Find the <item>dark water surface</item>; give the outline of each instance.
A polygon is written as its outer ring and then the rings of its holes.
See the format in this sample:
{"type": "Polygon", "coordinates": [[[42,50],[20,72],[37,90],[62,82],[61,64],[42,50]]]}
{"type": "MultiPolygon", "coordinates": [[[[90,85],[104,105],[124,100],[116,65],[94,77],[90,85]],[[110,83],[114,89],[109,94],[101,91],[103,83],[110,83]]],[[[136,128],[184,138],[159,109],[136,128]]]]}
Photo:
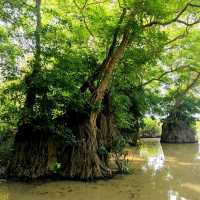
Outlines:
{"type": "Polygon", "coordinates": [[[95,183],[87,183],[68,181],[62,181],[37,184],[28,184],[12,182],[4,183],[0,183],[0,200],[79,200],[200,200],[200,144],[163,144],[161,145],[158,139],[144,139],[140,147],[141,148],[132,148],[127,150],[131,153],[129,157],[134,168],[133,174],[125,176],[120,176],[108,181],[99,181],[95,183]]]}

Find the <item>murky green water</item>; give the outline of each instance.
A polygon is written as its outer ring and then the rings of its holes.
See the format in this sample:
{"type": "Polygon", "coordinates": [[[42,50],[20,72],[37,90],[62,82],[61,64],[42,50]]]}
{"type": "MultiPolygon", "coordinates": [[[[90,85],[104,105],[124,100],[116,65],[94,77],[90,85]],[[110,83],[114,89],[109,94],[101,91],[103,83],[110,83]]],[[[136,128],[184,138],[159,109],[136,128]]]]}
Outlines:
{"type": "Polygon", "coordinates": [[[107,181],[99,181],[95,183],[86,183],[67,181],[62,181],[38,184],[6,183],[0,183],[0,200],[81,200],[158,200],[200,200],[200,148],[199,144],[186,144],[182,145],[168,144],[164,144],[161,146],[158,140],[152,139],[150,140],[144,140],[140,148],[141,149],[132,148],[134,149],[129,149],[130,153],[130,158],[134,165],[134,173],[131,175],[115,177],[115,179],[107,181]]]}

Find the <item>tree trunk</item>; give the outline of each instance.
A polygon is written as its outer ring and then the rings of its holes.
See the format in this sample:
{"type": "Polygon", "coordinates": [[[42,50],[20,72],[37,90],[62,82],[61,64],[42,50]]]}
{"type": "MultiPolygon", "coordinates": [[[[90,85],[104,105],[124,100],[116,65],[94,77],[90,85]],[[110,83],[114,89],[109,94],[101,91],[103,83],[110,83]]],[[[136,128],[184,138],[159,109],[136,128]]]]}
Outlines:
{"type": "Polygon", "coordinates": [[[164,122],[162,126],[161,142],[164,143],[194,143],[198,142],[196,133],[190,126],[186,121],[177,119],[173,119],[167,118],[164,122]]]}
{"type": "Polygon", "coordinates": [[[67,147],[64,152],[64,158],[63,156],[64,163],[62,163],[65,167],[65,169],[63,173],[64,176],[70,178],[75,178],[83,180],[91,180],[99,178],[103,178],[111,175],[111,171],[107,170],[102,164],[101,160],[98,154],[98,145],[96,135],[96,129],[94,126],[93,122],[89,120],[86,120],[86,121],[79,125],[78,126],[80,136],[78,141],[76,145],[72,147],[67,147]]]}
{"type": "Polygon", "coordinates": [[[8,169],[8,175],[11,177],[16,177],[21,179],[28,180],[44,176],[47,174],[48,164],[48,146],[49,130],[44,128],[34,127],[33,125],[27,124],[23,124],[23,125],[19,127],[17,134],[16,132],[15,141],[15,147],[14,145],[15,151],[12,160],[8,169]]]}
{"type": "MultiPolygon", "coordinates": [[[[63,154],[64,156],[61,161],[65,168],[63,175],[70,178],[75,178],[83,180],[90,180],[99,178],[103,178],[112,176],[112,173],[108,166],[106,166],[106,157],[99,155],[99,143],[101,146],[101,142],[98,143],[98,138],[100,139],[102,137],[97,137],[97,133],[101,135],[106,134],[107,136],[108,129],[106,129],[106,133],[103,132],[103,127],[99,126],[99,130],[98,132],[97,121],[99,115],[99,111],[92,111],[89,115],[89,117],[80,117],[82,113],[75,113],[75,117],[71,116],[69,117],[77,120],[67,123],[76,125],[72,129],[76,136],[78,140],[76,145],[71,147],[66,147],[63,154]]],[[[90,103],[91,105],[95,105],[97,102],[101,103],[104,98],[105,98],[109,83],[111,77],[115,67],[118,63],[124,52],[128,44],[129,40],[130,28],[124,34],[122,40],[120,44],[105,60],[102,65],[102,71],[100,79],[101,80],[97,88],[93,92],[90,103]]]]}
{"type": "Polygon", "coordinates": [[[29,77],[26,78],[25,82],[27,87],[26,98],[22,118],[15,137],[14,148],[14,152],[13,159],[10,163],[10,165],[8,168],[8,172],[9,176],[26,179],[31,179],[36,178],[47,175],[48,163],[48,144],[50,132],[46,126],[44,118],[42,124],[40,119],[35,120],[33,114],[33,108],[36,100],[37,90],[34,82],[38,75],[41,69],[41,49],[40,40],[41,18],[40,10],[41,4],[41,0],[35,0],[36,29],[35,32],[35,47],[34,62],[32,66],[32,72],[29,77]]]}
{"type": "Polygon", "coordinates": [[[110,168],[109,169],[108,155],[112,145],[113,136],[116,130],[113,124],[112,115],[110,111],[109,98],[107,94],[103,101],[104,105],[104,110],[100,113],[95,112],[91,113],[89,117],[84,116],[80,113],[74,113],[69,115],[69,120],[67,124],[71,124],[70,128],[76,136],[76,144],[72,145],[63,145],[64,147],[62,150],[59,161],[64,168],[63,176],[68,178],[84,180],[92,180],[102,178],[107,178],[112,176],[112,172],[110,168]],[[107,149],[105,154],[100,153],[101,148],[107,149]]]}
{"type": "Polygon", "coordinates": [[[192,143],[197,142],[197,136],[196,132],[192,129],[186,119],[186,116],[181,116],[182,114],[181,106],[182,106],[184,102],[184,98],[191,89],[195,86],[198,81],[200,77],[200,72],[197,72],[197,74],[195,78],[187,85],[185,89],[178,93],[178,94],[175,99],[175,103],[173,107],[169,113],[169,115],[165,120],[162,126],[161,142],[170,143],[192,143]]]}

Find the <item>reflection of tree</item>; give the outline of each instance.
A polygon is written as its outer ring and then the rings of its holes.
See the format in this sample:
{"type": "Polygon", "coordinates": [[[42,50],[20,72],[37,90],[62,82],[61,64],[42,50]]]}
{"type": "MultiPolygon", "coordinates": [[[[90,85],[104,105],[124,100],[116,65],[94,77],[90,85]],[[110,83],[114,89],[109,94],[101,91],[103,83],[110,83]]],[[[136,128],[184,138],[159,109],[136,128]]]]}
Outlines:
{"type": "Polygon", "coordinates": [[[168,199],[171,200],[186,200],[186,198],[182,197],[179,193],[179,192],[173,190],[169,190],[168,193],[168,199]]]}
{"type": "MultiPolygon", "coordinates": [[[[0,200],[9,200],[8,188],[7,187],[3,185],[0,185],[1,186],[0,189],[0,200]]],[[[0,183],[1,184],[1,181],[0,183]]]]}
{"type": "Polygon", "coordinates": [[[162,147],[164,153],[166,157],[176,159],[177,164],[181,162],[189,162],[191,163],[194,159],[198,151],[198,144],[194,143],[196,144],[163,144],[162,147]]]}
{"type": "Polygon", "coordinates": [[[174,178],[169,180],[170,190],[169,189],[168,196],[169,200],[178,200],[195,199],[199,199],[195,197],[198,197],[200,194],[200,190],[198,191],[195,189],[200,187],[199,181],[200,177],[199,170],[199,160],[196,159],[198,150],[198,144],[164,144],[163,147],[163,151],[166,157],[167,169],[170,174],[170,175],[174,178]]]}
{"type": "Polygon", "coordinates": [[[198,152],[196,156],[196,159],[199,160],[200,160],[200,143],[198,143],[198,152]]]}
{"type": "Polygon", "coordinates": [[[146,161],[143,167],[146,171],[145,176],[148,177],[148,188],[151,188],[151,191],[155,190],[160,192],[169,200],[184,200],[189,199],[196,200],[200,194],[200,187],[199,178],[200,180],[199,166],[200,162],[197,158],[196,160],[198,149],[198,144],[164,144],[160,145],[159,141],[153,141],[143,140],[140,150],[140,155],[145,158],[146,161]]]}
{"type": "Polygon", "coordinates": [[[162,147],[159,141],[155,141],[151,142],[143,142],[140,148],[140,156],[141,156],[145,158],[147,162],[145,166],[144,165],[144,169],[150,168],[151,169],[155,172],[161,169],[164,165],[165,158],[164,155],[162,148],[162,147]]]}

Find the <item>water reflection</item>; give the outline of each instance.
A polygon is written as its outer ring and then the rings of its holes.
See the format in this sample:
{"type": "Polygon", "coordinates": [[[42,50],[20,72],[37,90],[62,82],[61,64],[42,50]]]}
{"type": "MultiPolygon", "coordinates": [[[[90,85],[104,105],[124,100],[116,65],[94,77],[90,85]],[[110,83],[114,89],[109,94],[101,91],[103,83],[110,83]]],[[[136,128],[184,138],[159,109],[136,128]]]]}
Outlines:
{"type": "Polygon", "coordinates": [[[87,183],[67,181],[63,181],[35,184],[13,183],[0,183],[0,200],[70,200],[86,200],[90,199],[95,200],[200,200],[200,160],[196,158],[200,155],[200,148],[198,144],[185,144],[181,145],[171,144],[160,144],[158,140],[143,140],[142,144],[139,149],[131,148],[130,151],[134,152],[134,156],[130,159],[134,168],[134,173],[131,175],[114,177],[114,179],[107,181],[98,181],[94,183],[87,183]]]}
{"type": "Polygon", "coordinates": [[[198,144],[198,152],[196,158],[198,160],[200,160],[200,141],[198,144]]]}
{"type": "Polygon", "coordinates": [[[188,200],[185,198],[180,196],[180,195],[177,191],[169,190],[168,193],[168,199],[171,200],[188,200]]]}
{"type": "Polygon", "coordinates": [[[149,176],[151,173],[151,178],[149,178],[150,184],[154,185],[154,188],[157,188],[159,190],[166,190],[167,195],[168,196],[162,199],[175,200],[199,200],[200,192],[200,144],[160,144],[159,140],[147,140],[143,140],[139,150],[139,155],[144,158],[144,164],[141,165],[142,170],[145,171],[149,176]]]}
{"type": "Polygon", "coordinates": [[[169,172],[171,171],[167,171],[166,175],[165,180],[169,181],[173,179],[173,177],[171,173],[169,172]]]}
{"type": "Polygon", "coordinates": [[[8,189],[5,185],[1,183],[1,180],[0,182],[0,200],[9,200],[9,196],[8,189]]]}
{"type": "Polygon", "coordinates": [[[144,158],[146,160],[146,164],[141,168],[145,171],[149,171],[147,170],[152,169],[154,172],[154,174],[158,171],[164,166],[165,158],[162,147],[158,138],[156,141],[156,139],[148,141],[144,139],[141,144],[139,151],[140,156],[144,158]]]}

